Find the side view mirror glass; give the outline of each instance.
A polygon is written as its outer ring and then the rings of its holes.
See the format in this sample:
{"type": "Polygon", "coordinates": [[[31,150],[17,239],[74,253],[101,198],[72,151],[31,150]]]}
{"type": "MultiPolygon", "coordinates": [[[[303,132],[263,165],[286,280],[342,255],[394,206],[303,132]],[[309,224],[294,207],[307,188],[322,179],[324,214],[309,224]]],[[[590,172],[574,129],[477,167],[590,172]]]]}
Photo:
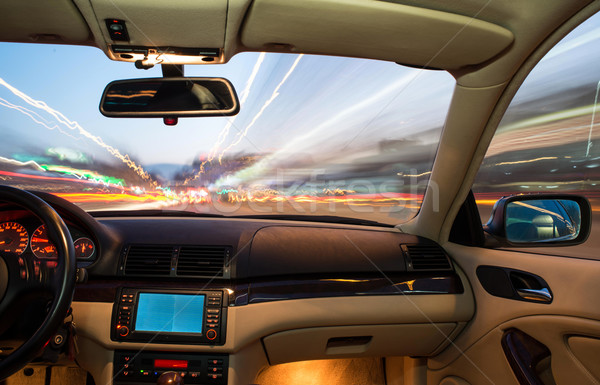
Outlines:
{"type": "Polygon", "coordinates": [[[100,104],[100,112],[107,117],[190,117],[213,116],[230,116],[239,113],[239,104],[237,96],[232,84],[228,80],[221,78],[155,78],[124,80],[110,82],[105,89],[100,104]]]}
{"type": "Polygon", "coordinates": [[[511,202],[506,205],[506,237],[511,243],[528,242],[538,242],[563,241],[576,239],[580,232],[581,228],[581,213],[579,205],[575,202],[571,200],[559,199],[550,199],[546,200],[538,199],[540,200],[519,201],[511,202]]]}
{"type": "Polygon", "coordinates": [[[545,246],[553,245],[562,246],[579,244],[585,241],[589,235],[591,223],[591,208],[586,198],[573,195],[553,195],[535,194],[504,197],[496,202],[490,221],[484,227],[485,231],[494,236],[501,246],[516,246],[520,247],[545,246]]]}

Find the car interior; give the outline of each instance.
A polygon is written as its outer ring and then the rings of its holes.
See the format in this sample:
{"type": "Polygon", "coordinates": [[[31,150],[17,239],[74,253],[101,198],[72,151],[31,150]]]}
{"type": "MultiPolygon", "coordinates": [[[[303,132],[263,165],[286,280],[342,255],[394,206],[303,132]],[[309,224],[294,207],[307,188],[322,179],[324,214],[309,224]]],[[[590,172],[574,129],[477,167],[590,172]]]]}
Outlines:
{"type": "MultiPolygon", "coordinates": [[[[37,160],[35,174],[22,171],[32,160],[12,160],[0,149],[0,368],[0,384],[80,385],[177,384],[343,384],[419,385],[516,384],[600,384],[600,262],[593,229],[600,199],[593,188],[557,188],[529,193],[503,186],[486,196],[476,187],[496,183],[486,176],[488,150],[500,142],[494,136],[513,98],[534,68],[566,36],[600,11],[600,1],[414,0],[170,0],[4,0],[0,5],[0,39],[2,45],[92,47],[103,56],[98,65],[112,61],[140,78],[124,81],[116,72],[102,95],[96,94],[101,113],[109,122],[158,122],[166,133],[184,129],[189,122],[232,118],[251,108],[252,95],[237,78],[226,79],[219,70],[247,54],[296,60],[284,78],[275,66],[269,76],[282,81],[259,113],[268,109],[301,58],[356,59],[453,77],[452,92],[438,137],[431,146],[431,164],[413,179],[417,198],[409,213],[370,218],[342,210],[306,216],[303,210],[274,216],[258,212],[235,215],[161,209],[137,210],[141,197],[115,209],[110,202],[120,199],[116,188],[87,180],[75,194],[75,181],[65,181],[37,160]],[[90,210],[92,192],[105,199],[90,210]],[[560,251],[583,246],[574,256],[560,251]],[[193,75],[198,66],[209,76],[193,75]],[[161,70],[156,79],[146,75],[161,70]]],[[[589,144],[585,174],[593,187],[598,179],[596,108],[594,103],[580,134],[564,129],[564,135],[589,144]]],[[[43,104],[23,94],[0,66],[0,85],[29,104],[25,110],[0,98],[3,115],[18,109],[33,119],[43,104]]],[[[165,206],[171,198],[164,182],[159,189],[128,155],[122,157],[116,147],[105,146],[148,184],[144,193],[165,206]]],[[[356,106],[383,91],[384,75],[364,70],[341,78],[341,85],[380,77],[373,89],[356,90],[356,106]]],[[[536,165],[563,155],[541,155],[531,161],[516,153],[502,168],[525,162],[529,180],[539,181],[552,172],[536,165]]],[[[360,175],[367,177],[376,168],[402,176],[394,155],[366,159],[360,175]]],[[[212,204],[226,206],[240,197],[232,190],[216,192],[207,187],[196,207],[212,204]]],[[[305,195],[286,201],[282,193],[272,193],[272,207],[309,207],[305,195]]],[[[353,172],[340,161],[337,167],[323,166],[331,180],[353,172]]],[[[311,164],[284,147],[278,156],[291,164],[311,164]]],[[[331,208],[351,195],[342,190],[322,197],[331,208]]],[[[60,76],[69,84],[71,73],[47,74],[41,54],[37,70],[46,77],[60,76]]],[[[420,149],[407,141],[400,150],[418,159],[420,149]]],[[[311,72],[291,92],[299,93],[319,73],[311,72]]],[[[593,60],[589,69],[600,82],[600,69],[593,60]]],[[[275,159],[266,155],[251,171],[275,159]]],[[[54,119],[73,126],[64,116],[53,112],[54,119]]],[[[12,139],[3,122],[0,129],[7,142],[12,139]]],[[[12,53],[4,61],[24,64],[12,53]]],[[[286,135],[285,123],[271,136],[286,135]]],[[[518,178],[516,173],[505,172],[503,178],[518,178]]],[[[249,197],[238,205],[253,207],[249,197]]]]}

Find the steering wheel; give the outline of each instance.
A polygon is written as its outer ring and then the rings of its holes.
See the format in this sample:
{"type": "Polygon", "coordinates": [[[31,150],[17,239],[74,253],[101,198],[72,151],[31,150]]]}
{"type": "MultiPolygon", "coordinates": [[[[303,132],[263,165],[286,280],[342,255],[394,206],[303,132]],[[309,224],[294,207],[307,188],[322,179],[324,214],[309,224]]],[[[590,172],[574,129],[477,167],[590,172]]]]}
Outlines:
{"type": "Polygon", "coordinates": [[[72,238],[65,224],[57,213],[43,200],[28,192],[8,186],[0,186],[0,201],[17,205],[29,211],[39,218],[45,226],[49,237],[55,245],[58,257],[55,266],[46,264],[9,253],[0,252],[0,382],[33,360],[42,350],[63,323],[70,307],[73,295],[76,275],[76,258],[72,238]],[[23,311],[26,306],[45,298],[49,299],[43,321],[31,335],[15,338],[10,332],[10,328],[24,319],[23,311]],[[18,347],[10,349],[16,343],[18,347]]]}

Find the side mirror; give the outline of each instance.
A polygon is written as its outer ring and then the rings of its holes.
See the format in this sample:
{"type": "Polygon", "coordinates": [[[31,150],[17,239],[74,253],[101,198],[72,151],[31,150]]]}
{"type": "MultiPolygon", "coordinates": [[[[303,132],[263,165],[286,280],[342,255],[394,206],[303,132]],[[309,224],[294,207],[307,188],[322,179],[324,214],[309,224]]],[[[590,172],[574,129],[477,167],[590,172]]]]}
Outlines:
{"type": "Polygon", "coordinates": [[[495,203],[491,217],[488,223],[484,226],[484,230],[495,238],[499,247],[532,247],[567,246],[581,244],[588,238],[591,227],[591,208],[588,200],[584,197],[573,195],[559,195],[534,194],[503,197],[495,203]]]}
{"type": "Polygon", "coordinates": [[[238,113],[240,106],[234,87],[228,80],[221,78],[155,78],[124,80],[114,81],[108,84],[104,91],[100,105],[100,110],[103,115],[109,117],[135,117],[139,118],[154,117],[190,117],[213,116],[230,116],[238,113]]]}

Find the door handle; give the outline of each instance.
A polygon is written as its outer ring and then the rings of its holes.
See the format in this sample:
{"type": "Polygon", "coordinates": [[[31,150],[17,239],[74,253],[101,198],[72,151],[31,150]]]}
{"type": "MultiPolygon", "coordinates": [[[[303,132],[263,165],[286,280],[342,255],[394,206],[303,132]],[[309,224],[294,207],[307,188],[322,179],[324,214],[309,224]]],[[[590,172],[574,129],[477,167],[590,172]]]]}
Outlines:
{"type": "Polygon", "coordinates": [[[539,289],[534,289],[520,288],[516,289],[517,293],[524,299],[547,303],[552,302],[552,295],[546,287],[539,289]]]}

